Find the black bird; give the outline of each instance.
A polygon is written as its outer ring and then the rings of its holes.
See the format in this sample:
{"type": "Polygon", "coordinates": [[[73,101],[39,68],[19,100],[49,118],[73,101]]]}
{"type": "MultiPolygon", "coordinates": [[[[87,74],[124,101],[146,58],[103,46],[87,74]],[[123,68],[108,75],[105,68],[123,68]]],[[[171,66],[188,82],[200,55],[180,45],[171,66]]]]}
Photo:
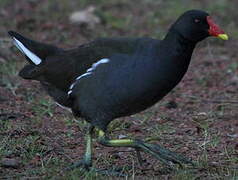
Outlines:
{"type": "Polygon", "coordinates": [[[88,122],[89,126],[86,138],[86,152],[84,158],[80,161],[71,167],[76,167],[81,166],[87,169],[91,168],[92,164],[91,154],[92,156],[92,133],[97,131],[98,137],[98,141],[101,145],[116,147],[132,147],[139,151],[147,152],[166,164],[171,162],[178,163],[190,163],[191,161],[160,146],[133,139],[125,139],[111,140],[106,135],[106,130],[108,125],[113,119],[134,114],[144,110],[153,105],[160,100],[176,86],[181,80],[187,71],[195,45],[200,41],[210,36],[218,37],[224,40],[229,38],[213,21],[209,14],[200,10],[190,10],[181,15],[171,27],[163,40],[159,40],[150,38],[100,38],[86,44],[84,44],[74,49],[64,50],[51,45],[41,43],[28,39],[13,31],[8,31],[15,45],[25,56],[29,63],[20,71],[19,75],[24,79],[37,80],[43,85],[51,97],[59,104],[71,109],[74,116],[83,118],[88,122]]]}

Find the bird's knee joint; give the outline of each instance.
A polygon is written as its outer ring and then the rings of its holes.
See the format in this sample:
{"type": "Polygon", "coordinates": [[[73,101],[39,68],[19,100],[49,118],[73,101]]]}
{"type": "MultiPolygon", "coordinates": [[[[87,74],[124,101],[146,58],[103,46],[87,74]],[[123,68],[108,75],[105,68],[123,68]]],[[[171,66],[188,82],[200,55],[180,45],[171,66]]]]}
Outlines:
{"type": "Polygon", "coordinates": [[[108,139],[105,137],[98,137],[97,142],[105,146],[109,145],[108,144],[108,139]]]}

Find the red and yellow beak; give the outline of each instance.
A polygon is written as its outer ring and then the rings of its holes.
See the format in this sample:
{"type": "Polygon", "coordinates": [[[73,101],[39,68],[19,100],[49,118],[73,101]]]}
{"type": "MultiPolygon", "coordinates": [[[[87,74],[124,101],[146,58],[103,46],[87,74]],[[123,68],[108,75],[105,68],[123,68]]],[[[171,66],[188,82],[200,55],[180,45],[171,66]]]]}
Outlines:
{"type": "Polygon", "coordinates": [[[210,27],[208,31],[211,36],[214,36],[224,40],[228,40],[228,35],[226,34],[225,33],[218,25],[214,23],[214,22],[210,16],[207,16],[207,21],[210,27]]]}

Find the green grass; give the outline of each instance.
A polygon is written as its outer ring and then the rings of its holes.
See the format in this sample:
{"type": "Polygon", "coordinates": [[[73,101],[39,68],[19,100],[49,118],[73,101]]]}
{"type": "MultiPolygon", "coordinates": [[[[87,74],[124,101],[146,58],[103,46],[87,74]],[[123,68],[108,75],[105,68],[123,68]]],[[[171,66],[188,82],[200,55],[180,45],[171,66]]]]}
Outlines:
{"type": "Polygon", "coordinates": [[[43,98],[39,100],[37,99],[35,103],[33,102],[35,105],[34,105],[32,110],[35,112],[37,117],[40,118],[44,116],[54,117],[53,116],[53,110],[52,108],[53,104],[52,100],[48,100],[43,98]]]}
{"type": "Polygon", "coordinates": [[[0,73],[4,75],[15,76],[17,75],[18,71],[18,67],[19,63],[16,61],[12,60],[1,64],[0,69],[0,73]]]}

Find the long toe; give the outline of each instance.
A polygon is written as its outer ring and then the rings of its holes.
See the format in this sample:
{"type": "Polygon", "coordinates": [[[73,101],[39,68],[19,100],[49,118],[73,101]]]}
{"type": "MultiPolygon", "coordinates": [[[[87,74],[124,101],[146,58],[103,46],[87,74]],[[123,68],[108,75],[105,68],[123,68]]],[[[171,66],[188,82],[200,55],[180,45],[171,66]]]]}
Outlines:
{"type": "Polygon", "coordinates": [[[96,172],[102,175],[111,176],[123,177],[127,177],[128,175],[124,173],[123,174],[123,169],[99,169],[91,168],[91,170],[96,172]]]}
{"type": "Polygon", "coordinates": [[[80,168],[85,170],[88,171],[90,170],[90,166],[83,160],[76,162],[73,164],[69,166],[64,169],[66,171],[72,170],[76,168],[80,168]]]}
{"type": "Polygon", "coordinates": [[[145,151],[156,157],[158,159],[163,163],[168,166],[171,166],[172,163],[179,164],[181,167],[182,165],[183,164],[190,164],[194,165],[194,163],[188,158],[184,156],[180,155],[165,148],[159,145],[155,144],[144,143],[140,142],[141,144],[141,148],[145,151]]]}
{"type": "Polygon", "coordinates": [[[129,176],[123,173],[124,169],[122,168],[117,168],[106,170],[108,169],[99,169],[89,166],[84,160],[80,160],[82,161],[79,161],[65,168],[64,171],[69,171],[74,169],[79,168],[85,173],[90,172],[94,172],[102,175],[111,176],[124,177],[129,176]]]}

